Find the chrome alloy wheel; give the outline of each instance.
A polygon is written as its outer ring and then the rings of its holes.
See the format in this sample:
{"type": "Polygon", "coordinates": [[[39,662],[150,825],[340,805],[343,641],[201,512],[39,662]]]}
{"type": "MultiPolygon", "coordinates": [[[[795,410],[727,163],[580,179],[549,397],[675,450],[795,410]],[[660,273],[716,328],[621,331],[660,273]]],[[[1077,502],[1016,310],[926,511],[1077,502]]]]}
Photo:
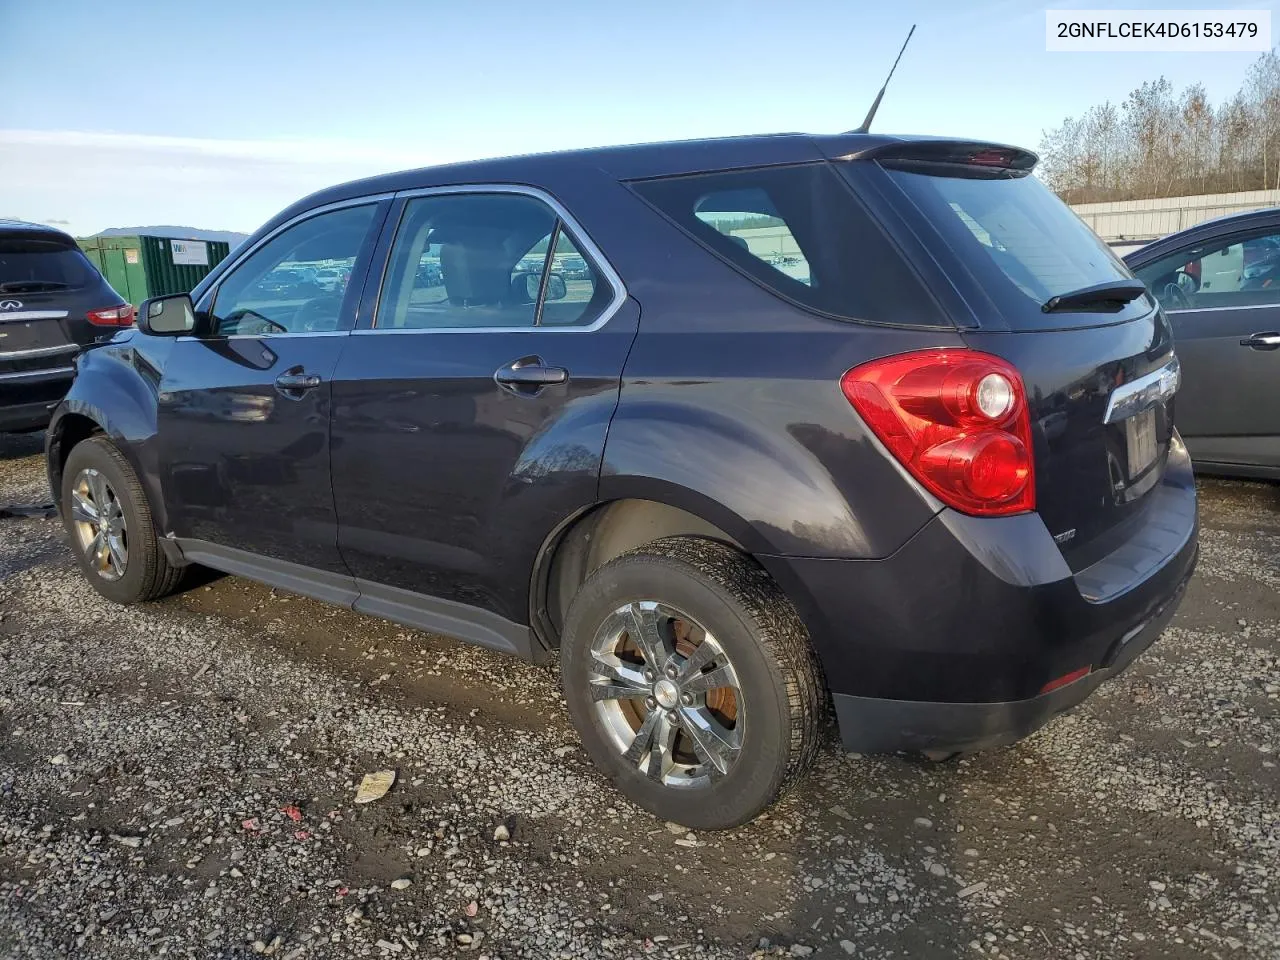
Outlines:
{"type": "Polygon", "coordinates": [[[603,623],[593,639],[587,672],[591,698],[608,736],[623,756],[652,780],[673,787],[700,787],[727,774],[742,750],[745,717],[738,678],[725,651],[713,635],[690,616],[668,605],[643,599],[618,608],[603,623]]]}
{"type": "Polygon", "coordinates": [[[95,572],[104,579],[111,581],[118,580],[126,571],[128,560],[128,531],[120,500],[104,476],[97,469],[87,468],[79,472],[72,488],[71,514],[78,543],[95,572]]]}

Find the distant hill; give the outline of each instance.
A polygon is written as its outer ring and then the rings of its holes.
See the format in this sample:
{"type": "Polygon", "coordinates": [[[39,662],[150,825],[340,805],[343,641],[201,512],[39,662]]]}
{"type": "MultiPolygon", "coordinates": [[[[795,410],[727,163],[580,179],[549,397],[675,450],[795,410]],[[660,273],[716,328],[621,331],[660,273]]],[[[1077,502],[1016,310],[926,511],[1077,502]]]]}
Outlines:
{"type": "Polygon", "coordinates": [[[100,237],[146,235],[180,239],[227,242],[233,249],[248,238],[248,234],[230,231],[206,230],[180,226],[161,225],[163,226],[142,226],[123,228],[111,228],[100,231],[96,236],[100,237]]]}

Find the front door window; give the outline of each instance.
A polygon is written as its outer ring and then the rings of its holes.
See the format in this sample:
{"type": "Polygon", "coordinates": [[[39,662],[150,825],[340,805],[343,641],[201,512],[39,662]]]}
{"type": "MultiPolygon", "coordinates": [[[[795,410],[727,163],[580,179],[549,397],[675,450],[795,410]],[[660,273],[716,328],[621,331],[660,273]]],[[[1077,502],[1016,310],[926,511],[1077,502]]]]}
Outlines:
{"type": "Polygon", "coordinates": [[[352,311],[343,309],[353,268],[373,220],[376,204],[367,204],[321,213],[280,232],[239,264],[220,282],[212,310],[212,333],[216,336],[250,335],[255,336],[343,331],[350,328],[352,311]]]}
{"type": "Polygon", "coordinates": [[[1210,309],[1280,304],[1280,233],[1273,232],[1243,238],[1239,236],[1203,243],[1168,255],[1135,271],[1167,311],[1210,309]]]}

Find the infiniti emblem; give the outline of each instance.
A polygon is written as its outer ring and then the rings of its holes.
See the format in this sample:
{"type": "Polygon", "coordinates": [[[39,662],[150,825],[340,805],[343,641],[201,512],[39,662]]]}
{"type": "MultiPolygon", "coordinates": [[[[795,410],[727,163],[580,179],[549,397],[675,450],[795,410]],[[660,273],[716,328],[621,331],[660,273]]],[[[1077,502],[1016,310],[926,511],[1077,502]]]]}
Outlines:
{"type": "Polygon", "coordinates": [[[0,310],[16,310],[21,309],[23,305],[21,301],[10,299],[0,300],[0,310]]]}

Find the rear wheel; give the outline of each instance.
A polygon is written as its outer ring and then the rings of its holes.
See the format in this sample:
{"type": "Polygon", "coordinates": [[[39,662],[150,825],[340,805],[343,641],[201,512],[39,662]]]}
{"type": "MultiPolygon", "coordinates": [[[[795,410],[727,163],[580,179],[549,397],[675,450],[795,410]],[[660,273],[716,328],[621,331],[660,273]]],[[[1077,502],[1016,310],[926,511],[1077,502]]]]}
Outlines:
{"type": "Polygon", "coordinates": [[[821,677],[804,628],[790,603],[759,566],[728,546],[704,539],[668,537],[612,561],[593,574],[577,593],[566,618],[561,653],[564,696],[590,756],[629,798],[663,818],[697,828],[717,829],[735,826],[756,816],[805,770],[817,747],[823,695],[821,677]]]}
{"type": "Polygon", "coordinates": [[[103,596],[120,604],[155,599],[176,589],[184,569],[171,565],[160,548],[147,498],[130,464],[106,437],[95,436],[78,444],[70,453],[62,472],[61,513],[86,580],[103,596]]]}

